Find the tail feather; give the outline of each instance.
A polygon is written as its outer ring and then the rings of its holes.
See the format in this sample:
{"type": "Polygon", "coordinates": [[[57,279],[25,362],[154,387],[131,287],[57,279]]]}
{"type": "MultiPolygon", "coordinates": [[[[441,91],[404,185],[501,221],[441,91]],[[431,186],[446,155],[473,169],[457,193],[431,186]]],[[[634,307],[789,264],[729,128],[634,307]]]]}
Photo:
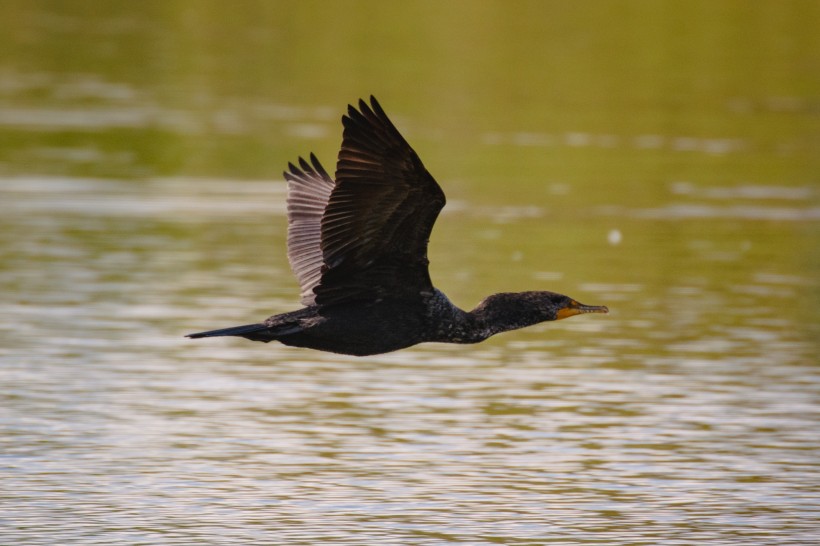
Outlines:
{"type": "Polygon", "coordinates": [[[263,323],[258,323],[254,324],[251,324],[220,329],[190,334],[184,336],[193,339],[209,337],[228,336],[238,336],[247,337],[250,339],[257,339],[261,336],[254,336],[252,335],[270,329],[263,323]]]}

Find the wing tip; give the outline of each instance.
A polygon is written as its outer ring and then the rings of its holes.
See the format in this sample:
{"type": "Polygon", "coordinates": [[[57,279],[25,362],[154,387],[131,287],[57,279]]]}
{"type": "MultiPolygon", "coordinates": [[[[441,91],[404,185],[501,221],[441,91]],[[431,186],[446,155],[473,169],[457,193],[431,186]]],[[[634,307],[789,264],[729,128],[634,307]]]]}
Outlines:
{"type": "Polygon", "coordinates": [[[315,154],[312,151],[309,155],[310,162],[300,155],[297,160],[298,166],[293,162],[287,162],[288,169],[282,172],[286,181],[295,181],[313,177],[319,176],[329,183],[333,184],[333,180],[322,165],[315,154]]]}
{"type": "Polygon", "coordinates": [[[309,157],[313,167],[314,171],[325,179],[331,182],[333,181],[332,179],[320,162],[316,155],[312,151],[309,157]]]}
{"type": "Polygon", "coordinates": [[[370,100],[372,111],[381,117],[386,117],[385,113],[379,102],[374,95],[370,94],[370,100]]]}
{"type": "Polygon", "coordinates": [[[369,97],[370,101],[370,105],[363,98],[359,98],[357,104],[358,108],[352,104],[348,104],[348,109],[347,114],[342,116],[343,123],[345,123],[346,119],[354,122],[363,118],[366,120],[370,116],[375,114],[379,117],[386,117],[382,108],[375,96],[371,94],[369,97]]]}

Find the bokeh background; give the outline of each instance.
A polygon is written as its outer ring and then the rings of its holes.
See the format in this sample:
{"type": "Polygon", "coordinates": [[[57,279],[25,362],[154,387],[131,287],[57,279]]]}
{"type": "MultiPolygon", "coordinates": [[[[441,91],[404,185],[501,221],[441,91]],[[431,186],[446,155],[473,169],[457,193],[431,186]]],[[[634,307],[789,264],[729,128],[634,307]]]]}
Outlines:
{"type": "Polygon", "coordinates": [[[819,395],[820,283],[820,3],[809,1],[374,2],[193,1],[81,2],[6,0],[0,6],[0,539],[8,544],[808,544],[820,541],[819,395]],[[184,333],[250,322],[297,307],[298,289],[285,260],[284,167],[312,150],[332,171],[346,105],[374,94],[448,194],[448,204],[434,231],[430,251],[432,279],[458,304],[469,309],[491,292],[548,288],[611,309],[610,315],[585,316],[502,335],[476,346],[425,345],[390,355],[360,359],[229,339],[189,341],[184,333]]]}

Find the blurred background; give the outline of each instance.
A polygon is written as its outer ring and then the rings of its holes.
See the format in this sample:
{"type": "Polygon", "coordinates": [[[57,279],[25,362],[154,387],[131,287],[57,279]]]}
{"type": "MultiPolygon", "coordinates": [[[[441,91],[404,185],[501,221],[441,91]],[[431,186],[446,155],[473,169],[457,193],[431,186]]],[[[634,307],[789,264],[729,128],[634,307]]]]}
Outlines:
{"type": "Polygon", "coordinates": [[[0,3],[0,480],[0,538],[9,543],[60,544],[363,544],[806,544],[820,540],[818,451],[820,302],[820,4],[810,1],[374,2],[197,1],[79,2],[9,0],[0,3]],[[236,340],[185,340],[185,333],[256,321],[298,307],[298,289],[286,263],[283,169],[313,151],[332,173],[346,105],[374,94],[449,196],[430,243],[431,274],[436,285],[467,310],[492,292],[545,289],[611,308],[610,316],[584,316],[502,335],[476,346],[424,345],[391,355],[359,359],[236,340]]]}

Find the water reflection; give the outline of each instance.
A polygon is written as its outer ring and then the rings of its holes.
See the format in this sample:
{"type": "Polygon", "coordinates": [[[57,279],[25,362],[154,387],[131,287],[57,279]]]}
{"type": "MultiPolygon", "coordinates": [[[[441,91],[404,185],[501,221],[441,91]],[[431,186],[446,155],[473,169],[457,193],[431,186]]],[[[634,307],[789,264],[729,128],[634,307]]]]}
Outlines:
{"type": "MultiPolygon", "coordinates": [[[[219,543],[276,542],[537,542],[555,534],[582,544],[604,535],[623,545],[661,536],[665,542],[742,540],[750,528],[774,530],[791,541],[809,542],[814,539],[816,451],[814,412],[819,388],[813,328],[799,322],[799,300],[815,281],[790,269],[734,261],[752,272],[743,282],[723,287],[693,268],[680,268],[659,284],[639,263],[621,276],[633,282],[610,282],[611,273],[533,274],[544,283],[564,283],[566,277],[591,279],[577,290],[612,306],[611,320],[558,322],[499,337],[477,347],[429,345],[394,354],[361,359],[244,342],[188,343],[180,334],[215,320],[248,320],[291,306],[296,290],[277,248],[283,248],[282,187],[280,183],[162,180],[141,184],[64,179],[4,180],[2,207],[3,291],[14,296],[2,313],[4,493],[7,539],[38,543],[30,529],[50,522],[63,542],[185,542],[219,539],[219,543]]],[[[507,226],[498,244],[525,237],[533,218],[509,216],[504,207],[464,208],[438,234],[447,254],[463,234],[489,224],[507,226]]],[[[604,242],[611,213],[590,217],[579,229],[600,236],[601,259],[618,259],[623,247],[604,242]]],[[[626,213],[617,220],[627,234],[646,230],[633,222],[653,222],[626,213]]],[[[771,230],[771,237],[791,237],[786,225],[771,230]]],[[[437,281],[446,288],[457,274],[444,272],[437,281]]],[[[521,261],[532,259],[525,245],[521,261]]],[[[720,219],[710,231],[721,234],[720,219]]],[[[725,234],[712,243],[728,244],[725,234]]]]}
{"type": "Polygon", "coordinates": [[[743,150],[748,146],[740,139],[715,138],[700,138],[681,136],[668,137],[654,134],[645,134],[626,139],[614,134],[593,134],[578,132],[570,132],[560,135],[545,133],[531,133],[527,132],[506,135],[499,133],[486,133],[481,140],[487,145],[499,145],[510,144],[515,146],[540,147],[565,146],[579,148],[588,147],[611,148],[619,148],[624,147],[636,149],[666,149],[683,152],[699,152],[711,155],[720,155],[743,150]]]}
{"type": "Polygon", "coordinates": [[[117,3],[75,4],[48,1],[0,4],[0,474],[0,541],[4,544],[818,544],[818,309],[817,78],[820,68],[816,7],[788,2],[656,3],[440,3],[434,11],[409,3],[274,3],[117,3]],[[314,150],[328,166],[339,147],[341,106],[371,92],[379,97],[449,195],[430,247],[432,278],[457,304],[469,308],[488,292],[547,288],[611,307],[606,318],[564,321],[498,336],[476,347],[424,345],[398,353],[361,360],[235,339],[193,343],[182,334],[222,324],[240,324],[294,308],[298,289],[285,260],[284,184],[278,177],[288,161],[314,150]]]}

